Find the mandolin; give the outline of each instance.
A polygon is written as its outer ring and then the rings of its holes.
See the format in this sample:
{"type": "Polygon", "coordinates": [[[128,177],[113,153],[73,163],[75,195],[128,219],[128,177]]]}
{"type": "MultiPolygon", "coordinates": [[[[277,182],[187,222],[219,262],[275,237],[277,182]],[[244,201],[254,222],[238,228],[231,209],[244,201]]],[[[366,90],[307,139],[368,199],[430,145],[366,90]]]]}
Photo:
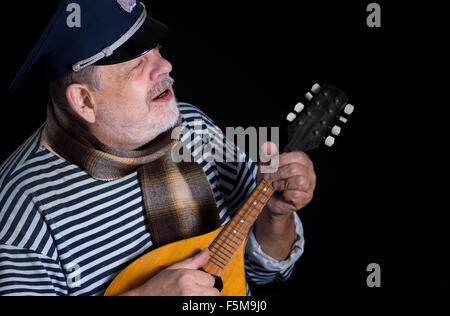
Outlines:
{"type": "MultiPolygon", "coordinates": [[[[115,278],[105,292],[105,296],[115,296],[143,285],[147,281],[165,268],[194,255],[208,246],[210,253],[210,259],[202,269],[216,278],[216,285],[221,291],[221,296],[246,296],[246,286],[244,266],[244,252],[245,242],[252,226],[274,192],[271,181],[261,180],[250,196],[227,224],[210,233],[179,241],[160,247],[142,256],[132,263],[115,278]]],[[[341,133],[341,128],[338,124],[345,124],[355,108],[349,103],[346,94],[334,85],[315,85],[306,95],[306,105],[300,102],[287,117],[289,123],[288,130],[288,143],[284,151],[307,151],[317,148],[323,143],[330,148],[335,142],[335,137],[341,133]]]]}

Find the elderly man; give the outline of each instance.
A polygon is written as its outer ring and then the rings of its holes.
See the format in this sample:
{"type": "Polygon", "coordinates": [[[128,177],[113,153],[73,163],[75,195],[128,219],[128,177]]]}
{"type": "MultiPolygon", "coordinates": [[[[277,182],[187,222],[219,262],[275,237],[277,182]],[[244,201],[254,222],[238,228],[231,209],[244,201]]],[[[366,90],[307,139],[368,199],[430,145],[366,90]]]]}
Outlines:
{"type": "MultiPolygon", "coordinates": [[[[2,165],[0,171],[0,295],[102,295],[113,278],[133,260],[157,247],[174,241],[209,232],[226,223],[255,187],[262,176],[254,162],[245,156],[244,162],[223,162],[205,159],[193,151],[202,141],[194,122],[202,121],[202,134],[218,130],[210,118],[194,106],[176,101],[171,76],[172,65],[161,55],[159,41],[168,34],[166,26],[148,16],[144,4],[134,1],[116,0],[84,1],[62,1],[44,33],[9,88],[15,90],[35,62],[39,60],[50,83],[50,97],[45,124],[2,165]],[[192,162],[177,163],[170,159],[170,150],[180,140],[193,157],[192,162]],[[181,126],[179,139],[172,139],[173,130],[181,126]]],[[[261,284],[288,278],[296,261],[302,255],[304,242],[301,223],[295,211],[301,209],[311,200],[315,185],[315,176],[312,163],[303,152],[280,154],[278,172],[263,175],[272,181],[277,192],[270,200],[255,224],[248,238],[245,253],[246,279],[261,284]]],[[[200,269],[208,260],[210,252],[206,249],[195,256],[168,267],[141,286],[123,295],[219,295],[212,276],[200,269]]],[[[277,150],[268,143],[265,152],[277,150]]],[[[236,155],[239,149],[228,143],[236,155]]]]}

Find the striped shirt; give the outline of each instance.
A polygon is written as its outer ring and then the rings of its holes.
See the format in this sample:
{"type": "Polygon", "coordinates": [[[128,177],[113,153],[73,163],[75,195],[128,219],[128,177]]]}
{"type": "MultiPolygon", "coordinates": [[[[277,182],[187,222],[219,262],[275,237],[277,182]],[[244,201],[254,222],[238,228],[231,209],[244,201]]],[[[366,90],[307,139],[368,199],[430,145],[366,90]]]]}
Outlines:
{"type": "MultiPolygon", "coordinates": [[[[50,152],[40,141],[42,126],[14,153],[0,167],[0,295],[102,295],[115,276],[135,259],[153,249],[150,233],[145,223],[145,215],[137,172],[115,181],[96,180],[79,167],[50,152]]],[[[178,103],[182,119],[181,141],[190,149],[195,160],[203,169],[209,180],[218,208],[222,225],[226,223],[256,186],[257,165],[225,139],[224,143],[234,154],[242,158],[242,162],[216,162],[197,149],[206,147],[204,134],[216,134],[221,132],[211,119],[196,107],[186,103],[178,103]]],[[[286,261],[278,262],[263,253],[252,231],[247,242],[245,255],[246,280],[261,284],[289,278],[296,261],[303,252],[303,233],[300,220],[296,214],[297,240],[292,249],[291,255],[286,261]]]]}

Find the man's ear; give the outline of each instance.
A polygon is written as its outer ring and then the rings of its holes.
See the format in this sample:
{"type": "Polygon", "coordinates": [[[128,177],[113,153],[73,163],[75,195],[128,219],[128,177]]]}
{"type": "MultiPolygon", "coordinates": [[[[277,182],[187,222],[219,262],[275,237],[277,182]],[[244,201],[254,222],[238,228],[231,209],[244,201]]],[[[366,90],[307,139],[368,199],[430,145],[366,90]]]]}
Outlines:
{"type": "Polygon", "coordinates": [[[96,105],[92,93],[85,84],[72,84],[66,88],[66,97],[69,104],[72,110],[88,123],[95,123],[95,119],[96,105]]]}

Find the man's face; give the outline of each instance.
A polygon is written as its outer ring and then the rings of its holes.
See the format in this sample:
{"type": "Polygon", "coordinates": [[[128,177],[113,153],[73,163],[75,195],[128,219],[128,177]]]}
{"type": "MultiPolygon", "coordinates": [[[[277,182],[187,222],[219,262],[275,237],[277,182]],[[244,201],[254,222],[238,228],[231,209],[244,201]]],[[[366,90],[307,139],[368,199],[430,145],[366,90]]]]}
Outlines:
{"type": "Polygon", "coordinates": [[[178,120],[179,114],[172,85],[174,80],[168,76],[172,69],[172,65],[160,55],[159,46],[151,51],[140,57],[124,63],[100,67],[103,91],[94,93],[94,98],[97,105],[95,129],[105,143],[118,149],[136,149],[146,144],[163,132],[173,127],[178,120]]]}

